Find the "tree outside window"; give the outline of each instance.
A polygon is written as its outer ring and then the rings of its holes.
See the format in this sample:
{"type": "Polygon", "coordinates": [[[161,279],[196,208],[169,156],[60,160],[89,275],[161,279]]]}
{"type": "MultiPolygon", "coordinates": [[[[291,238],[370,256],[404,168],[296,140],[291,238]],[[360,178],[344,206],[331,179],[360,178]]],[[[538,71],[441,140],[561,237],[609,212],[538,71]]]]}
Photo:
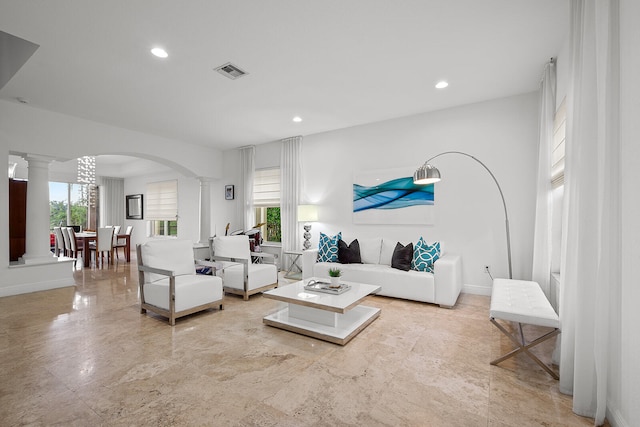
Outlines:
{"type": "Polygon", "coordinates": [[[266,240],[272,242],[281,242],[281,224],[280,207],[266,207],[266,240]]]}
{"type": "Polygon", "coordinates": [[[49,182],[50,196],[50,228],[57,226],[77,225],[85,229],[87,228],[88,209],[87,189],[85,184],[49,182]]]}

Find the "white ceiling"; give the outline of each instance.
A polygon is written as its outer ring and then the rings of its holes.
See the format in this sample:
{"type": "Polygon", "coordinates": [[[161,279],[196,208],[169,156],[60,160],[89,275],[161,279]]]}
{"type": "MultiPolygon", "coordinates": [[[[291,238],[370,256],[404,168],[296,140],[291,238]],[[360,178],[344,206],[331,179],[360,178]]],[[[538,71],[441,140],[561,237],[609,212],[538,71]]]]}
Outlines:
{"type": "Polygon", "coordinates": [[[16,102],[17,96],[28,100],[30,105],[109,124],[222,149],[267,142],[294,135],[305,135],[537,90],[544,63],[559,52],[567,30],[569,0],[266,0],[186,0],[66,0],[50,1],[0,0],[0,30],[41,45],[34,55],[0,92],[0,98],[16,102]],[[230,61],[250,74],[232,81],[212,70],[230,61]],[[153,46],[163,46],[169,53],[169,58],[161,60],[148,53],[153,46]],[[441,79],[449,80],[450,87],[440,91],[433,87],[441,79]],[[303,123],[292,123],[295,114],[303,117],[303,123]]]}

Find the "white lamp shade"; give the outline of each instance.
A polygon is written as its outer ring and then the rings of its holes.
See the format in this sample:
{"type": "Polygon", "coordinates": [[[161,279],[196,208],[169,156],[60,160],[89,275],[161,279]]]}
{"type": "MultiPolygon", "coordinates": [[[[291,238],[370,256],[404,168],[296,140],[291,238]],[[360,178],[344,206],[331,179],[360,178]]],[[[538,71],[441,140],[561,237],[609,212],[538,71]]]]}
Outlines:
{"type": "Polygon", "coordinates": [[[313,222],[318,221],[317,205],[298,205],[298,210],[297,214],[298,222],[313,222]]]}

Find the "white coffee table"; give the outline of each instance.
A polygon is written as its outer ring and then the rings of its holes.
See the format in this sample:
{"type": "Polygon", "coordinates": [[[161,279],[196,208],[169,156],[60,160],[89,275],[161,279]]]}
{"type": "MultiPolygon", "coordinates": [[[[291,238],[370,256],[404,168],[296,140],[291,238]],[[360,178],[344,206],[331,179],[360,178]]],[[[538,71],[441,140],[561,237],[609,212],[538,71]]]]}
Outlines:
{"type": "Polygon", "coordinates": [[[360,305],[367,295],[380,291],[381,287],[377,286],[352,282],[342,282],[350,285],[351,289],[339,295],[335,295],[305,290],[303,286],[315,277],[263,292],[264,297],[287,303],[287,306],[263,318],[263,324],[338,344],[344,345],[371,323],[380,315],[380,309],[366,306],[360,305]]]}

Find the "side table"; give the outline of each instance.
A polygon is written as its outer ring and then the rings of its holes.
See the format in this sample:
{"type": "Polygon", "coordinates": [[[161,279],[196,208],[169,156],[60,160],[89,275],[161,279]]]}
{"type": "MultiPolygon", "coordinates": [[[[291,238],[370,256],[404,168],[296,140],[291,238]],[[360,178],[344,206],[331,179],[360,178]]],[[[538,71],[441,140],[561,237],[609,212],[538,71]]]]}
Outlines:
{"type": "Polygon", "coordinates": [[[302,269],[298,262],[299,258],[303,255],[303,251],[299,250],[293,250],[289,251],[284,251],[284,255],[290,255],[292,258],[292,260],[284,276],[284,277],[288,279],[292,279],[301,280],[302,276],[302,269]],[[297,272],[292,270],[297,269],[297,272]]]}

